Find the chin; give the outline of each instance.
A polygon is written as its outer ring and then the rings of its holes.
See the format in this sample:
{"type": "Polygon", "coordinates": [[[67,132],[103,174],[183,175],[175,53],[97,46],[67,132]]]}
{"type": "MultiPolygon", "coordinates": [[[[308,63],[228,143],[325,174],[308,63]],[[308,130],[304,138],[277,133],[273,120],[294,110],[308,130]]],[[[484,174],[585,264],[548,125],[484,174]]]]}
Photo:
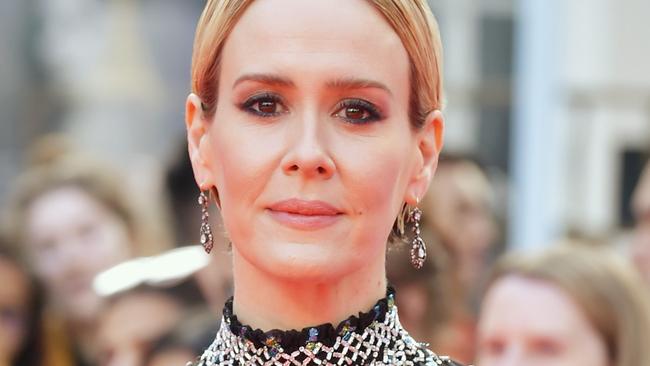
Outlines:
{"type": "Polygon", "coordinates": [[[272,276],[288,281],[331,282],[341,278],[363,267],[365,263],[365,255],[355,255],[356,251],[352,248],[341,247],[341,245],[333,242],[316,244],[310,243],[282,242],[267,242],[256,250],[245,250],[241,252],[251,265],[272,276]]]}

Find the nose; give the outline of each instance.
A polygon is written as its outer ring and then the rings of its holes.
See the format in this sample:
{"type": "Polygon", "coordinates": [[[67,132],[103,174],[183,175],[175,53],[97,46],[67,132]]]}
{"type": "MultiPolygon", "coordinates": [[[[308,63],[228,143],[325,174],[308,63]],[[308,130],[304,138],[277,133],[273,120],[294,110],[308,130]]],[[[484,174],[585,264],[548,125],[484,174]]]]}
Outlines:
{"type": "Polygon", "coordinates": [[[290,146],[282,160],[281,164],[283,172],[287,175],[296,176],[300,176],[307,178],[327,179],[331,178],[335,171],[335,164],[331,156],[327,150],[327,138],[325,129],[320,127],[317,118],[311,118],[308,120],[304,120],[293,126],[288,139],[290,146]]]}

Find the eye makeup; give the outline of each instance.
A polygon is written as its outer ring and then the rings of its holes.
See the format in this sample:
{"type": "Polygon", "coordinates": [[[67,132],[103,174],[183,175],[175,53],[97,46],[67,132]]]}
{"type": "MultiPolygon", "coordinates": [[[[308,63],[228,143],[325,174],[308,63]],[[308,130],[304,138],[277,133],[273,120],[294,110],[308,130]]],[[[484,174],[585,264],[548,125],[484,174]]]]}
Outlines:
{"type": "Polygon", "coordinates": [[[362,99],[354,98],[352,99],[345,99],[337,104],[335,116],[353,124],[366,124],[382,120],[385,118],[378,108],[374,104],[362,99]]]}
{"type": "MultiPolygon", "coordinates": [[[[334,108],[335,112],[331,115],[353,125],[362,125],[383,120],[385,117],[381,110],[374,104],[366,100],[359,98],[350,98],[339,101],[334,108]]],[[[288,112],[286,105],[283,98],[275,93],[269,92],[260,92],[249,97],[243,102],[237,104],[239,109],[254,116],[264,118],[272,118],[288,112]]]]}
{"type": "Polygon", "coordinates": [[[283,102],[282,98],[276,94],[267,92],[262,92],[249,97],[245,102],[239,104],[239,108],[243,111],[259,117],[274,117],[287,112],[287,109],[283,102]]]}

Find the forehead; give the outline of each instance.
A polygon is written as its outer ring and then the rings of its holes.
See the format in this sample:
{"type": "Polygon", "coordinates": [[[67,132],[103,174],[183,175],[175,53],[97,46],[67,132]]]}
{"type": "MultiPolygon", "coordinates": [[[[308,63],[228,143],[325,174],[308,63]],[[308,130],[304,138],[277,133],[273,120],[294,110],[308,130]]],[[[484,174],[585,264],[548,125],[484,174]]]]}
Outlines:
{"type": "Polygon", "coordinates": [[[243,73],[294,71],[296,75],[303,76],[313,73],[321,75],[325,72],[354,73],[356,77],[380,78],[387,83],[398,83],[408,79],[409,67],[408,55],[399,37],[381,13],[365,0],[257,0],[252,3],[235,25],[224,46],[222,71],[226,73],[235,71],[243,73]]]}
{"type": "Polygon", "coordinates": [[[482,329],[487,332],[501,332],[513,334],[517,333],[521,336],[535,335],[544,336],[557,336],[569,339],[593,332],[592,327],[579,307],[565,291],[558,287],[545,281],[510,275],[497,280],[489,291],[484,304],[482,329]]]}
{"type": "Polygon", "coordinates": [[[101,205],[91,196],[82,189],[74,186],[63,186],[44,193],[36,198],[29,206],[27,211],[33,223],[42,223],[57,218],[69,217],[71,215],[87,214],[90,212],[101,211],[101,205]]]}

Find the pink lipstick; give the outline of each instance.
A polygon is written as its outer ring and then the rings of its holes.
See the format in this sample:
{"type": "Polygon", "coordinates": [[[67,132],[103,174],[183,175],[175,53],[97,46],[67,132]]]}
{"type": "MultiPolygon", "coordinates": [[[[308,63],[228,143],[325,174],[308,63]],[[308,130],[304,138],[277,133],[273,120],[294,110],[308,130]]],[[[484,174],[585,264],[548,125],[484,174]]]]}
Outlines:
{"type": "Polygon", "coordinates": [[[310,200],[291,199],[280,201],[275,203],[268,208],[269,212],[274,219],[282,224],[295,229],[302,230],[317,230],[334,224],[340,217],[342,211],[325,202],[316,200],[310,200]]]}

